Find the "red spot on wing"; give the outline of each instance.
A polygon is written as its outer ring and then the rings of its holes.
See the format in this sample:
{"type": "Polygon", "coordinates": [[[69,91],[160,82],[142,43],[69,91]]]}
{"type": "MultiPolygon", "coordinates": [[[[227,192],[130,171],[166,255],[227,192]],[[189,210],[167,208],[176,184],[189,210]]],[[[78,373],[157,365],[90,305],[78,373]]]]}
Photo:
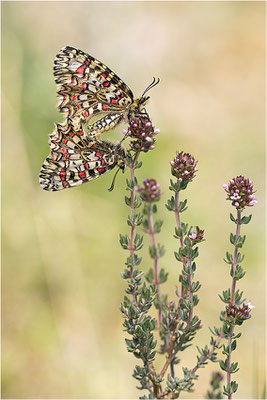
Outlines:
{"type": "Polygon", "coordinates": [[[73,137],[74,135],[73,131],[71,134],[70,132],[70,136],[73,137]]]}
{"type": "Polygon", "coordinates": [[[62,181],[65,181],[66,175],[66,170],[62,168],[60,173],[60,177],[62,181]]]}
{"type": "Polygon", "coordinates": [[[70,156],[70,154],[66,154],[65,157],[67,160],[70,156]]]}
{"type": "Polygon", "coordinates": [[[89,170],[89,165],[90,164],[86,163],[84,164],[85,168],[89,170]]]}
{"type": "Polygon", "coordinates": [[[78,100],[78,96],[76,95],[74,95],[72,99],[74,100],[78,100]]]}
{"type": "Polygon", "coordinates": [[[106,74],[102,73],[101,76],[105,78],[106,78],[106,74]]]}
{"type": "Polygon", "coordinates": [[[118,104],[118,100],[114,99],[111,100],[113,104],[118,104]]]}
{"type": "Polygon", "coordinates": [[[66,144],[67,143],[67,139],[63,139],[63,143],[66,144]]]}
{"type": "Polygon", "coordinates": [[[66,148],[62,148],[61,150],[63,153],[67,153],[67,149],[66,148]]]}
{"type": "Polygon", "coordinates": [[[88,117],[89,115],[88,111],[85,111],[84,113],[85,117],[88,117]]]}
{"type": "Polygon", "coordinates": [[[75,71],[78,73],[84,73],[84,71],[86,67],[86,65],[84,65],[80,67],[75,71]]]}
{"type": "Polygon", "coordinates": [[[69,185],[69,183],[67,181],[63,181],[62,183],[64,187],[70,186],[69,185]]]}
{"type": "Polygon", "coordinates": [[[111,82],[108,81],[104,82],[104,86],[106,86],[106,87],[110,85],[110,83],[111,82]]]}
{"type": "Polygon", "coordinates": [[[79,178],[85,178],[85,176],[86,176],[84,171],[81,171],[77,174],[81,177],[79,178]]]}
{"type": "Polygon", "coordinates": [[[109,106],[105,104],[104,103],[102,107],[103,109],[104,110],[105,110],[109,108],[109,106]]]}
{"type": "Polygon", "coordinates": [[[81,104],[78,104],[77,107],[79,109],[83,108],[82,107],[81,104]]]}
{"type": "Polygon", "coordinates": [[[81,137],[83,135],[83,131],[79,131],[78,133],[81,137]]]}
{"type": "Polygon", "coordinates": [[[105,169],[101,167],[96,169],[98,170],[97,171],[101,172],[102,171],[105,169]]]}
{"type": "Polygon", "coordinates": [[[86,83],[82,83],[82,87],[85,88],[87,88],[87,84],[86,83]]]}

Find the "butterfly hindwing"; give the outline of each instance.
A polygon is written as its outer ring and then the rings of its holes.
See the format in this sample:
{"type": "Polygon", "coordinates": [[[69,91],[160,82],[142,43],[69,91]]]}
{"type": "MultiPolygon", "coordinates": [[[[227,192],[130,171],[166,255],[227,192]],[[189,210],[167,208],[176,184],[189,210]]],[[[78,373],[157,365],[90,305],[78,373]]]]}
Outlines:
{"type": "MultiPolygon", "coordinates": [[[[84,121],[88,120],[93,116],[102,113],[119,114],[123,115],[124,111],[133,103],[133,94],[129,87],[115,74],[106,66],[98,60],[84,52],[69,46],[62,49],[56,57],[54,65],[54,73],[58,87],[58,94],[60,97],[59,107],[60,111],[65,112],[69,118],[73,118],[77,117],[84,121]]],[[[119,117],[115,120],[119,123],[119,117]]]]}
{"type": "Polygon", "coordinates": [[[45,161],[40,172],[40,183],[41,187],[45,190],[52,191],[56,191],[71,187],[77,186],[95,179],[109,171],[116,165],[110,165],[106,164],[100,167],[89,169],[85,168],[90,164],[82,162],[71,162],[70,166],[66,166],[66,164],[62,161],[55,161],[50,155],[45,161]]]}
{"type": "Polygon", "coordinates": [[[84,133],[81,126],[74,127],[69,119],[65,125],[57,124],[55,130],[50,136],[51,155],[45,161],[40,172],[40,184],[43,189],[51,191],[55,191],[70,187],[76,186],[90,181],[97,178],[102,175],[111,170],[116,166],[124,169],[124,164],[125,152],[120,145],[115,145],[109,142],[88,140],[88,138],[84,133]]]}

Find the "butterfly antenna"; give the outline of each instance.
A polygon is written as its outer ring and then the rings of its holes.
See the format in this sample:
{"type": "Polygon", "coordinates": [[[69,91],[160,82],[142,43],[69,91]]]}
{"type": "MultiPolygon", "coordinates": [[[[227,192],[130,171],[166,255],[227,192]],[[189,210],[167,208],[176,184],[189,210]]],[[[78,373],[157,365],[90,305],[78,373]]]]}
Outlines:
{"type": "Polygon", "coordinates": [[[113,178],[112,183],[109,189],[107,190],[110,192],[114,189],[115,181],[117,175],[120,169],[121,168],[118,168],[113,178]]]}
{"type": "Polygon", "coordinates": [[[153,87],[157,85],[160,81],[159,77],[156,81],[156,79],[157,78],[153,77],[153,80],[148,86],[145,90],[142,95],[142,97],[153,87]]]}

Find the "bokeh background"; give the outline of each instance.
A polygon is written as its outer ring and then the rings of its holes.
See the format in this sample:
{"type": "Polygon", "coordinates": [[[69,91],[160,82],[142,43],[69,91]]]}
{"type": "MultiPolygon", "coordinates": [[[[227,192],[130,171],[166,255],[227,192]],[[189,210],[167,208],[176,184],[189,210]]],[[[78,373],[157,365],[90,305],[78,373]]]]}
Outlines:
{"type": "MultiPolygon", "coordinates": [[[[180,266],[172,256],[177,242],[173,239],[174,217],[164,206],[169,195],[170,161],[178,150],[189,152],[199,160],[199,171],[195,180],[188,188],[189,210],[183,216],[187,223],[205,228],[206,243],[201,244],[197,276],[202,285],[197,313],[204,323],[192,347],[182,354],[182,365],[189,368],[195,365],[196,345],[203,346],[209,342],[209,326],[219,325],[218,318],[222,305],[217,295],[230,285],[228,266],[222,261],[226,250],[230,250],[229,235],[234,228],[229,218],[231,207],[221,186],[240,173],[253,180],[259,205],[246,211],[253,214],[252,222],[242,229],[247,236],[244,265],[247,274],[238,286],[255,306],[252,319],[241,327],[242,335],[232,358],[240,363],[240,370],[234,377],[240,386],[235,398],[262,398],[264,389],[264,292],[265,288],[264,255],[264,2],[2,2],[2,127],[3,181],[2,248],[2,398],[68,398],[135,398],[141,395],[131,374],[137,361],[126,350],[119,307],[124,295],[125,283],[120,276],[126,255],[119,246],[118,235],[129,231],[126,222],[128,209],[124,203],[125,176],[119,174],[114,192],[108,193],[113,173],[80,187],[56,193],[41,191],[38,181],[39,168],[48,154],[48,135],[52,132],[54,122],[64,120],[56,108],[56,88],[52,74],[54,57],[63,46],[70,45],[84,50],[107,64],[131,87],[136,96],[140,95],[155,75],[162,82],[150,92],[151,99],[147,108],[155,126],[161,130],[155,150],[143,156],[144,167],[138,172],[138,178],[151,177],[159,179],[163,194],[158,213],[165,221],[159,240],[168,250],[161,264],[169,270],[170,281],[161,288],[173,298],[180,266]]],[[[182,398],[203,398],[208,386],[211,371],[219,368],[213,364],[200,371],[194,393],[183,394],[182,398]]],[[[120,140],[122,125],[105,136],[115,141],[120,140]]],[[[152,265],[145,249],[142,253],[146,270],[152,265]]],[[[160,368],[164,361],[160,359],[157,364],[160,368]]]]}

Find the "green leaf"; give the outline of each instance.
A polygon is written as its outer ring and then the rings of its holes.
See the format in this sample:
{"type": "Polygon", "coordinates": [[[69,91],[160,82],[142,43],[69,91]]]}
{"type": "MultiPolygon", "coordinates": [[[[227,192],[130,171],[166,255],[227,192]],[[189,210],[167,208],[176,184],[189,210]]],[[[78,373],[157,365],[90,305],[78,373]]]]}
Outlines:
{"type": "Polygon", "coordinates": [[[124,235],[120,234],[120,243],[123,249],[128,249],[130,244],[130,239],[128,235],[124,235]]]}
{"type": "Polygon", "coordinates": [[[166,208],[170,211],[174,211],[175,205],[175,200],[173,196],[172,195],[171,199],[167,200],[166,208]]]}
{"type": "Polygon", "coordinates": [[[156,220],[154,226],[154,231],[155,235],[156,233],[160,233],[162,225],[163,225],[163,220],[156,220]]]}
{"type": "Polygon", "coordinates": [[[220,366],[223,371],[227,371],[227,362],[225,359],[225,363],[223,360],[220,360],[219,363],[220,366]]]}
{"type": "Polygon", "coordinates": [[[238,362],[234,362],[233,364],[232,362],[230,369],[230,373],[234,374],[235,373],[239,370],[238,366],[238,362]]]}
{"type": "Polygon", "coordinates": [[[167,281],[168,276],[168,272],[164,272],[166,271],[162,268],[161,267],[159,274],[159,283],[162,284],[167,281]]]}
{"type": "Polygon", "coordinates": [[[125,196],[125,202],[127,206],[131,206],[131,197],[129,197],[125,196]]]}
{"type": "Polygon", "coordinates": [[[245,216],[242,217],[241,222],[243,224],[248,224],[250,221],[252,217],[252,214],[247,217],[245,216]]]}
{"type": "Polygon", "coordinates": [[[234,340],[231,345],[231,349],[233,352],[236,348],[236,340],[234,340]]]}
{"type": "Polygon", "coordinates": [[[231,265],[233,262],[233,256],[228,252],[226,252],[226,259],[223,260],[226,262],[226,263],[231,265]]]}
{"type": "Polygon", "coordinates": [[[234,217],[232,214],[233,213],[230,213],[230,217],[231,221],[235,223],[236,225],[238,222],[234,217]]]}
{"type": "Polygon", "coordinates": [[[156,247],[152,245],[153,246],[149,246],[149,252],[150,256],[152,259],[156,259],[157,255],[157,251],[156,247]]]}

